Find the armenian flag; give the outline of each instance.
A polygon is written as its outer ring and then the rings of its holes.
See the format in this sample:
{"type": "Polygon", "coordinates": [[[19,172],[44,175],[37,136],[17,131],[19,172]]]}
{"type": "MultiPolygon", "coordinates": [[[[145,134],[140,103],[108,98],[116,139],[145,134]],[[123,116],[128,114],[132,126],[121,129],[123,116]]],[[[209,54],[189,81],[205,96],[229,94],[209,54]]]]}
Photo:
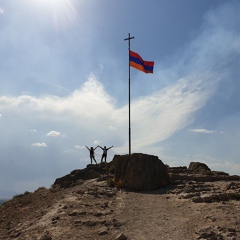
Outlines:
{"type": "Polygon", "coordinates": [[[129,58],[130,66],[134,68],[144,72],[147,73],[153,73],[154,61],[144,61],[139,54],[136,53],[130,50],[129,51],[129,58]]]}

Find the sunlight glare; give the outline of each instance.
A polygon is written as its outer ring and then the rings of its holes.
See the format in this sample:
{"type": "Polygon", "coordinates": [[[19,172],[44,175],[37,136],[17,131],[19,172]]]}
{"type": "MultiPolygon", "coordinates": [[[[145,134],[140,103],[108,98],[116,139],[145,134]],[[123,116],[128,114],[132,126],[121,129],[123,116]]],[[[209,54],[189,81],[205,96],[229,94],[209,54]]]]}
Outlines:
{"type": "Polygon", "coordinates": [[[78,14],[75,8],[71,2],[69,1],[71,0],[36,0],[38,1],[38,5],[41,5],[41,7],[49,11],[52,16],[54,24],[54,27],[57,31],[66,29],[69,26],[74,23],[78,16],[78,14]]]}

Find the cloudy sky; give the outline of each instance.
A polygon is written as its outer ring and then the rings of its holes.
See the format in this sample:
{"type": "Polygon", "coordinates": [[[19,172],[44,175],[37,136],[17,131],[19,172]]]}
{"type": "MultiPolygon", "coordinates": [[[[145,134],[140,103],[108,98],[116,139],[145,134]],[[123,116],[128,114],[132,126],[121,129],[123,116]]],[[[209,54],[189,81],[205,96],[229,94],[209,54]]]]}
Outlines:
{"type": "MultiPolygon", "coordinates": [[[[156,155],[166,164],[173,166],[188,166],[191,161],[200,161],[206,163],[211,169],[240,175],[240,127],[240,2],[236,0],[204,0],[200,1],[186,0],[151,0],[147,2],[143,0],[100,0],[0,0],[0,130],[0,191],[7,190],[17,192],[32,191],[42,186],[49,187],[56,178],[67,174],[74,169],[83,168],[89,163],[89,153],[85,146],[114,146],[108,153],[108,162],[116,154],[128,154],[128,43],[123,39],[128,37],[128,33],[135,37],[131,42],[131,49],[141,55],[143,59],[155,62],[153,74],[147,74],[131,68],[131,113],[132,151],[156,155]]],[[[95,158],[100,161],[102,151],[98,147],[95,158]]]]}

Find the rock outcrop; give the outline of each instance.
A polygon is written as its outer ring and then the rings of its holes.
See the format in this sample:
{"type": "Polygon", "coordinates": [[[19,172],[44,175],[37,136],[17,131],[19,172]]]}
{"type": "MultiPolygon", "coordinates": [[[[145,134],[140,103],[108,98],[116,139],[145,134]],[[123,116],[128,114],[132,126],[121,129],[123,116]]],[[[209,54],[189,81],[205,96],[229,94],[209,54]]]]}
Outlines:
{"type": "Polygon", "coordinates": [[[168,169],[171,181],[171,184],[175,184],[177,186],[170,192],[177,195],[179,199],[188,199],[195,203],[209,203],[225,201],[236,200],[240,200],[240,176],[235,175],[231,176],[224,172],[210,171],[207,165],[202,163],[190,163],[191,168],[183,167],[172,167],[168,169]],[[199,166],[203,166],[202,170],[199,168],[199,166]]]}
{"type": "Polygon", "coordinates": [[[202,171],[211,171],[211,170],[205,163],[197,162],[191,162],[189,165],[188,169],[192,171],[197,171],[195,172],[202,171]]]}
{"type": "Polygon", "coordinates": [[[93,165],[89,164],[86,169],[78,169],[71,172],[71,173],[64,176],[56,179],[53,185],[54,188],[66,188],[75,186],[77,184],[81,184],[81,180],[87,180],[97,178],[99,178],[106,173],[106,166],[105,164],[97,165],[93,165]]]}
{"type": "Polygon", "coordinates": [[[131,190],[140,191],[156,189],[167,185],[168,181],[167,166],[156,156],[139,153],[135,153],[131,155],[115,155],[111,164],[111,168],[115,167],[115,175],[114,179],[115,185],[121,187],[126,188],[131,190]]]}
{"type": "Polygon", "coordinates": [[[231,175],[231,176],[227,173],[219,171],[199,170],[192,170],[188,168],[185,166],[181,167],[172,167],[168,168],[168,171],[170,179],[174,182],[179,181],[192,181],[205,182],[224,181],[238,181],[240,180],[240,176],[235,175],[231,175]]]}

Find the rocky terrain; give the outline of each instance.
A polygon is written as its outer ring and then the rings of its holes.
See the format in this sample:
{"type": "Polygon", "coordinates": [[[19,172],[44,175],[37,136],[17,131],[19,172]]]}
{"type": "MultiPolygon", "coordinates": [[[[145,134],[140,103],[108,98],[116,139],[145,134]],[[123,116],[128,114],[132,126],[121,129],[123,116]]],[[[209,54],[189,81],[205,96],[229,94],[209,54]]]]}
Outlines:
{"type": "MultiPolygon", "coordinates": [[[[160,188],[141,191],[134,191],[128,188],[124,188],[124,180],[132,181],[127,175],[123,176],[113,167],[114,158],[111,163],[98,166],[89,165],[86,169],[76,170],[69,174],[56,180],[52,187],[48,189],[41,187],[32,193],[28,192],[17,196],[0,206],[0,239],[5,240],[11,239],[26,240],[40,239],[38,240],[95,239],[109,240],[116,239],[120,240],[129,239],[183,239],[187,240],[198,239],[228,239],[235,240],[240,239],[240,176],[231,176],[222,172],[211,171],[205,164],[197,163],[190,163],[189,167],[167,167],[167,178],[164,186],[160,188]],[[115,181],[115,175],[117,171],[119,180],[115,181]]],[[[143,174],[139,174],[139,182],[144,181],[146,172],[140,163],[143,174]]],[[[148,183],[156,182],[156,177],[148,183]]],[[[122,166],[117,167],[127,172],[122,166]]],[[[163,183],[162,178],[159,184],[163,183]]]]}

